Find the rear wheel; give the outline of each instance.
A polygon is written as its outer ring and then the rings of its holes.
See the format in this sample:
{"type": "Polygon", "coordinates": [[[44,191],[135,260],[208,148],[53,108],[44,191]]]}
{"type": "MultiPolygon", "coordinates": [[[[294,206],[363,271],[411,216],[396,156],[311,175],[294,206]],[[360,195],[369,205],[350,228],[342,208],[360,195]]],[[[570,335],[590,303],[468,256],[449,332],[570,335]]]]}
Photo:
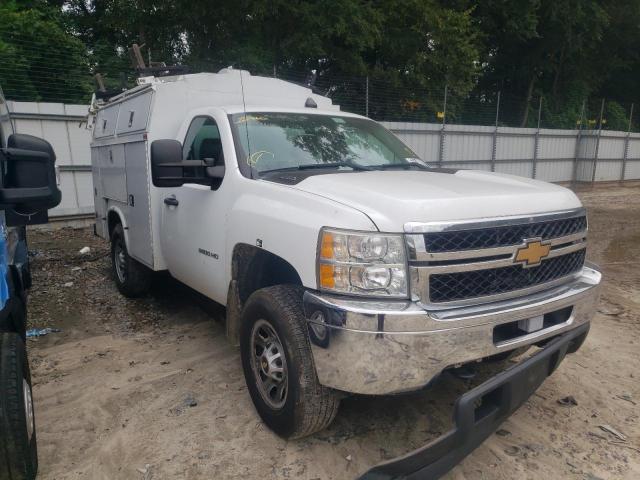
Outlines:
{"type": "Polygon", "coordinates": [[[118,224],[114,229],[111,236],[111,250],[112,270],[116,285],[119,291],[127,297],[133,298],[141,296],[147,293],[150,287],[151,281],[151,271],[146,267],[129,256],[125,240],[124,231],[122,225],[118,224]]]}
{"type": "Polygon", "coordinates": [[[299,438],[326,428],[333,420],[338,411],[339,399],[337,392],[320,384],[317,377],[310,348],[301,302],[303,289],[295,286],[279,285],[258,290],[251,295],[244,307],[241,320],[240,337],[241,354],[244,373],[250,395],[258,413],[269,428],[284,438],[299,438]]]}
{"type": "Polygon", "coordinates": [[[0,478],[15,480],[30,480],[35,479],[38,467],[35,422],[32,396],[30,372],[24,343],[16,333],[1,333],[0,338],[0,478]]]}

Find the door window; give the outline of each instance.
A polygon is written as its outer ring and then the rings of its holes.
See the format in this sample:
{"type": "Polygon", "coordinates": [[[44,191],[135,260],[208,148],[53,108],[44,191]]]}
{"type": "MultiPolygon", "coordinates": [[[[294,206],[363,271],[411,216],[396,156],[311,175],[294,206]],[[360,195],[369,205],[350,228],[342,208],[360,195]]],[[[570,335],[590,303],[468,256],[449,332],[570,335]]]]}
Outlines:
{"type": "Polygon", "coordinates": [[[188,160],[201,160],[210,159],[214,161],[213,166],[220,166],[224,165],[224,160],[219,130],[215,121],[209,117],[196,117],[192,122],[187,132],[183,146],[183,159],[188,160]]]}
{"type": "MultiPolygon", "coordinates": [[[[202,116],[194,118],[187,132],[183,146],[183,160],[207,160],[210,162],[209,166],[224,166],[224,159],[220,135],[218,127],[215,121],[211,117],[202,116]]],[[[190,176],[201,178],[206,177],[206,167],[200,165],[199,167],[185,168],[184,173],[185,177],[190,176]]],[[[218,189],[222,181],[216,180],[211,186],[213,190],[218,189]]],[[[197,181],[193,183],[202,183],[197,181]]]]}

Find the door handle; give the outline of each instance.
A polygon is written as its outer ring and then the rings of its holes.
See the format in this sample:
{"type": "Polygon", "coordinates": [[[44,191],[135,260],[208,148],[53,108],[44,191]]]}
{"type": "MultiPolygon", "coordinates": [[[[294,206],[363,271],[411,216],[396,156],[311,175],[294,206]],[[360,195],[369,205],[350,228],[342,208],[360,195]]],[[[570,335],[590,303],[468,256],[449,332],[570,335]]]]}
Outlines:
{"type": "Polygon", "coordinates": [[[179,205],[179,201],[174,197],[176,196],[171,196],[164,198],[164,202],[166,205],[173,206],[177,206],[179,205]]]}

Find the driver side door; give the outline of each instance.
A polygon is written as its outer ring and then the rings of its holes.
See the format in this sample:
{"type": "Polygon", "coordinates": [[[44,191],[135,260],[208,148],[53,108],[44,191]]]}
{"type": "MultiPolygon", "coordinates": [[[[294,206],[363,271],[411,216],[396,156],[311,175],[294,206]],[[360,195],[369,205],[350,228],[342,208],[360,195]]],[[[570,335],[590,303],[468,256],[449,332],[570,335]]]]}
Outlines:
{"type": "MultiPolygon", "coordinates": [[[[177,279],[203,294],[219,302],[225,301],[220,292],[226,292],[226,288],[222,284],[224,280],[224,245],[225,223],[224,178],[219,185],[205,185],[194,183],[186,183],[182,186],[163,190],[161,236],[162,250],[170,272],[177,279]]],[[[225,160],[219,126],[213,115],[199,115],[192,119],[183,140],[183,160],[212,160],[215,167],[225,165],[225,160]]],[[[203,167],[195,167],[191,173],[195,177],[204,177],[203,167]]]]}

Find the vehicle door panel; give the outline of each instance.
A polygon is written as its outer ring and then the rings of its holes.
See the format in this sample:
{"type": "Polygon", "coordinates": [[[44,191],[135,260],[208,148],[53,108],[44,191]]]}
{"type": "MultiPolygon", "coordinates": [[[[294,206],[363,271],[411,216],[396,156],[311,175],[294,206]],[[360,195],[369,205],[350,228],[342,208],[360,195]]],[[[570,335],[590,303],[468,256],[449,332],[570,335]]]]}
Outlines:
{"type": "MultiPolygon", "coordinates": [[[[225,301],[226,293],[224,264],[225,260],[224,243],[226,200],[224,179],[218,190],[206,185],[188,183],[176,188],[166,189],[163,198],[174,197],[178,205],[163,205],[161,234],[163,251],[170,273],[176,278],[197,291],[221,303],[225,301]]],[[[213,159],[217,162],[224,162],[218,123],[227,120],[222,116],[206,115],[217,127],[212,126],[211,121],[203,125],[195,124],[203,115],[193,118],[185,136],[180,139],[183,143],[183,159],[202,160],[209,155],[218,156],[213,159]],[[200,129],[194,136],[193,129],[200,129]]]]}

